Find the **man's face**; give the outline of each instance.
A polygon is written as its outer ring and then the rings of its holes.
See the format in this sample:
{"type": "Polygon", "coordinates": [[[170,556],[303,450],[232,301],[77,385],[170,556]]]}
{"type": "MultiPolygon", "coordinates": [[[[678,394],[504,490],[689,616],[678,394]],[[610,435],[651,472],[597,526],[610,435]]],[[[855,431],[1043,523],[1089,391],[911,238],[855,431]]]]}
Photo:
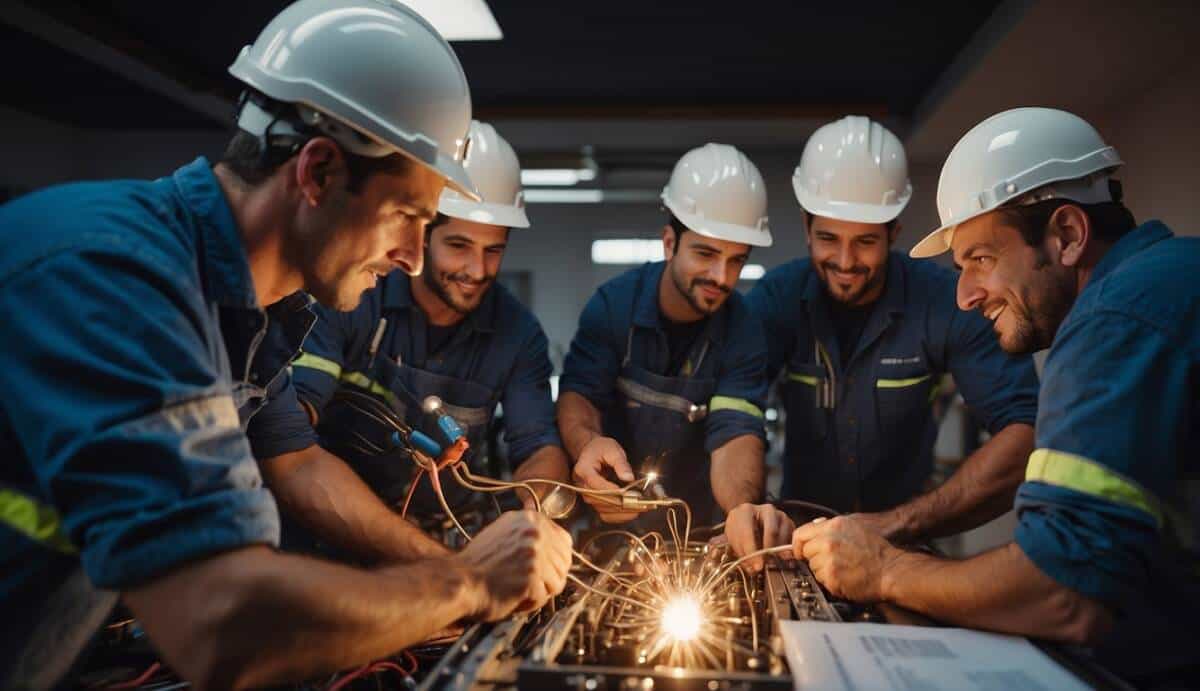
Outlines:
{"type": "Polygon", "coordinates": [[[863,306],[873,303],[881,295],[886,277],[886,267],[891,238],[886,225],[839,220],[820,216],[812,216],[808,227],[807,240],[813,267],[825,286],[829,295],[837,302],[851,306],[863,306]]]}
{"type": "Polygon", "coordinates": [[[301,212],[297,217],[299,265],[304,276],[305,289],[321,303],[346,312],[357,306],[364,291],[376,285],[377,279],[398,268],[414,276],[422,271],[425,228],[434,217],[445,180],[423,165],[409,165],[400,172],[375,172],[369,175],[358,194],[349,192],[343,179],[332,183],[328,196],[318,208],[301,212]]]}
{"type": "Polygon", "coordinates": [[[956,266],[960,271],[957,292],[958,306],[965,311],[976,309],[991,321],[1002,349],[1011,354],[1031,353],[1050,346],[1059,326],[1068,313],[1075,298],[1075,284],[1071,270],[1058,262],[1057,253],[1047,241],[1040,247],[1028,246],[1018,229],[1009,224],[1001,213],[992,212],[970,220],[958,226],[954,233],[951,248],[956,266]]]}
{"type": "Polygon", "coordinates": [[[447,222],[432,229],[426,252],[422,280],[441,301],[460,314],[466,314],[477,308],[498,275],[506,246],[509,231],[506,227],[484,224],[450,217],[447,222]]]}
{"type": "Polygon", "coordinates": [[[674,231],[668,226],[664,231],[664,246],[667,268],[672,282],[678,292],[700,316],[709,315],[719,310],[735,286],[741,271],[748,259],[750,248],[745,244],[711,238],[692,231],[686,231],[679,236],[677,246],[674,231]]]}

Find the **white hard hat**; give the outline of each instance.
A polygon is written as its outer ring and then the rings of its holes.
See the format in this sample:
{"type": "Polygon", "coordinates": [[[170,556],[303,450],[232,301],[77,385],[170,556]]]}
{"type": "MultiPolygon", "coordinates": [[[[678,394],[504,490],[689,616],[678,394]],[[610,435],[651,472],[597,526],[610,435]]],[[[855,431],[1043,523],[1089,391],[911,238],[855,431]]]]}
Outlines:
{"type": "Polygon", "coordinates": [[[469,136],[470,144],[463,164],[481,196],[481,201],[473,201],[450,189],[443,190],[438,211],[449,216],[479,223],[511,227],[526,228],[530,225],[525,212],[518,157],[512,147],[490,124],[472,120],[469,136]]]}
{"type": "Polygon", "coordinates": [[[912,188],[908,175],[905,150],[899,139],[880,124],[862,116],[848,116],[819,128],[807,141],[800,162],[793,175],[793,187],[800,205],[810,214],[837,219],[865,223],[887,223],[898,217],[912,197],[912,188]]]}
{"type": "MultiPolygon", "coordinates": [[[[273,100],[295,105],[305,125],[316,128],[355,154],[371,157],[400,153],[440,174],[450,187],[474,198],[474,186],[461,164],[471,115],[471,101],[465,74],[451,47],[423,18],[402,4],[380,0],[299,0],[275,16],[252,45],[244,47],[228,71],[236,78],[273,100]]],[[[244,102],[238,126],[260,137],[274,119],[249,99],[244,102]]]]}
{"type": "Polygon", "coordinates": [[[1010,202],[1020,204],[1056,198],[1087,204],[1112,201],[1107,177],[1123,163],[1114,148],[1106,144],[1096,130],[1084,120],[1068,112],[1046,108],[1018,108],[994,115],[975,126],[963,136],[951,151],[942,169],[937,190],[937,204],[941,226],[921,240],[909,253],[914,257],[930,257],[949,250],[956,226],[1010,202]]]}
{"type": "Polygon", "coordinates": [[[686,153],[676,164],[661,197],[666,208],[690,230],[712,238],[764,247],[772,245],[772,237],[768,227],[767,195],[763,179],[754,164],[734,146],[710,143],[686,153]]]}

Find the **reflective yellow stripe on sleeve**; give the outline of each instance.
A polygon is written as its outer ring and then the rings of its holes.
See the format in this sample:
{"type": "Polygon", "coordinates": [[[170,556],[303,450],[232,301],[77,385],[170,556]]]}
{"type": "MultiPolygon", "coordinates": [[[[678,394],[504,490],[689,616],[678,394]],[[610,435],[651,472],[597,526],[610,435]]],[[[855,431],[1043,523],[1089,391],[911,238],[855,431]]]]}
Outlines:
{"type": "Polygon", "coordinates": [[[59,515],[53,507],[47,506],[23,494],[7,489],[0,489],[0,524],[6,525],[29,538],[45,546],[65,554],[74,554],[78,551],[63,531],[59,515]]]}
{"type": "Polygon", "coordinates": [[[1029,459],[1025,477],[1026,481],[1037,481],[1091,495],[1106,501],[1138,509],[1153,516],[1160,528],[1163,524],[1163,513],[1155,496],[1135,482],[1085,457],[1045,448],[1034,450],[1029,459]]]}
{"type": "Polygon", "coordinates": [[[733,410],[751,415],[760,418],[764,417],[763,413],[758,407],[743,399],[724,396],[715,396],[709,401],[708,412],[710,414],[719,410],[733,410]]]}
{"type": "Polygon", "coordinates": [[[292,362],[293,367],[302,367],[319,371],[326,373],[336,379],[340,378],[342,372],[342,368],[337,362],[304,352],[292,362]]]}
{"type": "Polygon", "coordinates": [[[903,379],[878,379],[876,383],[877,388],[887,389],[904,388],[918,384],[929,379],[931,375],[928,374],[918,377],[903,379]]]}
{"type": "Polygon", "coordinates": [[[390,403],[395,402],[395,395],[390,391],[379,383],[372,380],[364,374],[359,372],[348,372],[342,375],[341,380],[375,394],[383,397],[390,403]]]}
{"type": "Polygon", "coordinates": [[[819,381],[817,377],[809,375],[805,375],[793,372],[787,372],[787,378],[792,381],[796,381],[814,387],[818,385],[819,381]]]}

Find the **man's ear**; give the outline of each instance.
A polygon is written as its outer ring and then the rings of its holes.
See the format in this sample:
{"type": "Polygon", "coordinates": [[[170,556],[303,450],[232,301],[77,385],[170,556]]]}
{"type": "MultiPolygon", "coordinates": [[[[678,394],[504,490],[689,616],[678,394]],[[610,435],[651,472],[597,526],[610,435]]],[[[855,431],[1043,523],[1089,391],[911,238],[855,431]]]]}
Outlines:
{"type": "Polygon", "coordinates": [[[1088,249],[1091,241],[1090,219],[1080,207],[1072,204],[1067,204],[1058,208],[1049,219],[1045,241],[1056,243],[1060,264],[1070,267],[1077,266],[1088,249]]]}
{"type": "Polygon", "coordinates": [[[347,173],[345,160],[341,150],[332,140],[326,137],[316,137],[305,144],[297,155],[295,171],[295,183],[304,199],[312,206],[319,206],[333,188],[347,173]]]}
{"type": "Polygon", "coordinates": [[[673,257],[676,250],[676,236],[673,228],[668,224],[663,226],[662,233],[662,238],[664,253],[664,257],[666,261],[670,261],[673,257]]]}
{"type": "Polygon", "coordinates": [[[891,224],[891,228],[887,231],[889,248],[892,244],[893,245],[900,232],[902,227],[900,222],[897,220],[891,224]]]}

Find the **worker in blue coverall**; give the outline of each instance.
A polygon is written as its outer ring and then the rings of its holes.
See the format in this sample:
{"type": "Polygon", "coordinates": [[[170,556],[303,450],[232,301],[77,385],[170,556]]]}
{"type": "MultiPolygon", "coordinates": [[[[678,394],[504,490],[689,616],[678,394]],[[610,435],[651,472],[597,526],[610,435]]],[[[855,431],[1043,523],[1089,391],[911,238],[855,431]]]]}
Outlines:
{"type": "MultiPolygon", "coordinates": [[[[866,117],[849,116],[820,127],[807,142],[793,178],[794,191],[806,217],[809,256],[771,269],[746,297],[770,335],[768,377],[778,381],[787,418],[781,498],[814,502],[848,514],[895,542],[948,535],[980,525],[1010,510],[1033,442],[1038,382],[1032,357],[1007,355],[996,343],[983,316],[956,309],[953,271],[928,262],[920,262],[890,251],[899,229],[897,218],[912,196],[903,144],[891,131],[866,117]],[[991,435],[943,484],[925,493],[923,487],[933,470],[933,449],[938,429],[932,405],[944,373],[950,373],[971,414],[991,435]]],[[[731,513],[724,532],[736,554],[788,542],[794,525],[768,506],[743,506],[731,513]]]]}
{"type": "Polygon", "coordinates": [[[286,483],[266,489],[255,460],[322,455],[287,370],[314,318],[303,290],[329,305],[351,309],[380,273],[421,270],[423,233],[445,185],[474,194],[459,155],[471,119],[467,82],[452,49],[422,18],[400,6],[353,0],[304,0],[280,12],[230,68],[249,90],[239,108],[238,131],[218,165],[199,159],[158,180],[64,184],[0,206],[0,309],[4,309],[6,344],[0,383],[9,394],[0,405],[0,545],[0,689],[72,686],[68,669],[119,600],[131,611],[167,664],[198,688],[237,688],[310,678],[392,654],[463,618],[497,619],[561,590],[570,561],[570,535],[534,512],[510,512],[457,555],[367,570],[277,553],[279,517],[274,496],[296,491],[286,483]],[[287,45],[286,60],[269,54],[287,45]],[[427,100],[409,98],[417,87],[427,100]]]}
{"type": "MultiPolygon", "coordinates": [[[[760,498],[764,488],[763,458],[766,348],[760,326],[733,288],[753,246],[770,246],[766,193],[761,176],[750,160],[730,145],[709,144],[686,153],[676,164],[661,198],[671,215],[662,233],[666,262],[652,262],[623,274],[600,287],[586,305],[565,362],[558,403],[559,428],[579,482],[587,488],[612,490],[654,471],[667,495],[688,501],[697,523],[710,524],[717,506],[723,511],[760,498]]],[[[607,523],[633,520],[639,512],[603,496],[582,495],[607,523]]]]}
{"type": "MultiPolygon", "coordinates": [[[[464,165],[483,200],[475,202],[450,189],[442,193],[438,218],[427,230],[424,269],[419,277],[396,270],[367,292],[358,308],[348,313],[319,307],[318,318],[293,369],[298,395],[318,422],[321,443],[347,461],[387,504],[402,506],[417,467],[407,451],[388,442],[395,428],[381,423],[379,410],[363,409],[355,394],[371,396],[407,425],[444,444],[448,442],[437,427],[437,418],[422,409],[427,397],[438,396],[444,410],[461,426],[470,444],[464,462],[478,473],[496,406],[503,405],[507,440],[516,482],[537,478],[568,481],[568,464],[559,439],[549,385],[552,370],[546,337],[536,317],[496,280],[512,229],[529,227],[523,201],[518,158],[510,145],[488,124],[473,121],[464,165]]],[[[441,510],[427,480],[413,496],[411,512],[421,517],[441,510]]],[[[443,471],[441,483],[451,507],[461,503],[466,492],[443,471]]],[[[447,551],[430,537],[422,547],[429,555],[447,551]]],[[[533,508],[533,498],[525,494],[526,507],[533,508]]],[[[548,486],[533,487],[543,496],[548,486]]]]}
{"type": "Polygon", "coordinates": [[[942,224],[911,251],[918,258],[951,250],[959,270],[958,306],[987,316],[1003,349],[1017,354],[1047,348],[1034,450],[1016,500],[1018,522],[1014,542],[961,562],[898,549],[856,523],[841,518],[799,527],[794,536],[794,553],[808,559],[817,578],[835,594],[859,601],[891,601],[947,623],[1091,645],[1098,662],[1142,689],[1200,689],[1200,576],[1196,520],[1200,507],[1200,279],[1200,238],[1176,238],[1161,221],[1136,224],[1111,176],[1122,160],[1087,122],[1069,113],[1045,108],[1021,108],[1000,113],[975,126],[953,148],[942,170],[937,201],[942,224]]]}

